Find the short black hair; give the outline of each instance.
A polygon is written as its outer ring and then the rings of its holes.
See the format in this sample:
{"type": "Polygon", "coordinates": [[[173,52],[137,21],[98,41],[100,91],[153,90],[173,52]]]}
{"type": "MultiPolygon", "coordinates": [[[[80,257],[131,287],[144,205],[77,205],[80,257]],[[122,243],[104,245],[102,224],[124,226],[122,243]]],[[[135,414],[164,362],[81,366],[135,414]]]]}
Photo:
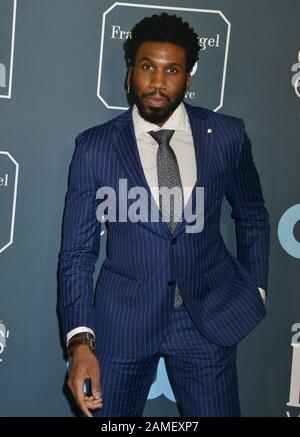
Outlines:
{"type": "Polygon", "coordinates": [[[131,31],[131,37],[128,38],[124,44],[125,58],[128,68],[134,65],[136,54],[140,45],[145,42],[151,41],[172,43],[184,47],[186,54],[186,69],[187,73],[191,72],[194,65],[197,61],[200,48],[197,33],[191,28],[187,22],[183,22],[182,18],[175,15],[170,15],[166,13],[162,13],[159,15],[155,14],[150,17],[146,17],[136,24],[131,31]]]}

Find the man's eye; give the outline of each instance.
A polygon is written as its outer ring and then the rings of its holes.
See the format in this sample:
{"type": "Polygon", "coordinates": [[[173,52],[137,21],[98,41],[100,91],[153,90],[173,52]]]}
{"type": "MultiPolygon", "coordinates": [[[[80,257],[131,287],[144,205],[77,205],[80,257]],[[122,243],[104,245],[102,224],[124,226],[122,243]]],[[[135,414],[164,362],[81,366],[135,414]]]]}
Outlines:
{"type": "Polygon", "coordinates": [[[175,74],[177,71],[178,70],[174,67],[170,67],[169,69],[168,67],[168,72],[172,73],[170,74],[175,74]]]}
{"type": "Polygon", "coordinates": [[[143,67],[143,69],[148,70],[150,70],[152,68],[151,64],[144,64],[143,67]]]}

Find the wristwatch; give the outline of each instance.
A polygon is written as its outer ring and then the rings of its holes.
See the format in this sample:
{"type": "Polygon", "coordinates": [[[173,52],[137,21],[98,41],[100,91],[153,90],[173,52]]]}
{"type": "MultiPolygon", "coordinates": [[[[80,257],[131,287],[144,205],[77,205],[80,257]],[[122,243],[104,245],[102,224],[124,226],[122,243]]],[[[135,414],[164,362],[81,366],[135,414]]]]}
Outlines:
{"type": "Polygon", "coordinates": [[[68,354],[73,357],[73,353],[74,349],[80,345],[85,345],[89,346],[90,350],[94,353],[96,352],[96,343],[94,335],[93,335],[89,332],[81,332],[72,336],[67,345],[68,354]]]}

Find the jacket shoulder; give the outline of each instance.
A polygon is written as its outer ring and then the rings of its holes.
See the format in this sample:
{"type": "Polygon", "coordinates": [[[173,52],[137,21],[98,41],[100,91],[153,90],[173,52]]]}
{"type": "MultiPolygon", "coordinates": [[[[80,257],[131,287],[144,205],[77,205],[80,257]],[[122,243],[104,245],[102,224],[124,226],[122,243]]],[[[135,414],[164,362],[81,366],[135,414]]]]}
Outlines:
{"type": "Polygon", "coordinates": [[[241,127],[244,127],[244,121],[240,118],[236,116],[219,112],[216,112],[208,108],[204,107],[196,106],[185,103],[185,106],[189,114],[198,118],[203,119],[209,119],[217,125],[222,125],[224,129],[229,128],[229,129],[236,128],[241,130],[241,127]]]}
{"type": "Polygon", "coordinates": [[[236,128],[239,130],[244,126],[244,122],[242,118],[229,114],[222,113],[216,112],[209,110],[209,117],[217,124],[223,125],[225,127],[232,129],[232,128],[236,128]]]}
{"type": "Polygon", "coordinates": [[[103,123],[96,125],[90,127],[77,134],[75,141],[77,145],[81,143],[85,145],[85,148],[91,151],[96,148],[97,149],[101,148],[110,143],[110,138],[115,129],[116,124],[126,118],[128,118],[128,114],[129,110],[128,110],[123,113],[103,123]]]}
{"type": "Polygon", "coordinates": [[[114,120],[120,117],[121,116],[118,116],[103,123],[95,125],[85,129],[77,135],[76,139],[77,138],[81,139],[87,142],[93,141],[96,137],[104,137],[108,135],[109,135],[114,123],[114,120]]]}

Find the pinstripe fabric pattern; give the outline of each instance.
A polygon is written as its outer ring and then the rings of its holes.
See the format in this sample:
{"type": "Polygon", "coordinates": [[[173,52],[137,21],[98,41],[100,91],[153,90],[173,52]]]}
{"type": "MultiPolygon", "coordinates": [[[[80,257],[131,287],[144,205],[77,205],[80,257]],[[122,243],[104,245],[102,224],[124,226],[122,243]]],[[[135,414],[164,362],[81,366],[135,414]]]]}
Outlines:
{"type": "MultiPolygon", "coordinates": [[[[190,198],[193,206],[196,198],[195,186],[204,187],[204,230],[200,233],[185,233],[185,220],[178,224],[173,235],[160,215],[160,222],[107,222],[107,256],[100,271],[94,299],[92,276],[99,251],[101,226],[96,218],[96,208],[100,201],[94,196],[100,186],[112,186],[119,198],[119,178],[127,179],[129,188],[137,185],[145,188],[150,198],[151,193],[143,172],[134,134],[131,109],[104,124],[90,128],[79,135],[70,168],[70,175],[64,215],[62,244],[59,256],[59,307],[65,334],[78,326],[88,326],[96,332],[98,351],[118,357],[135,359],[148,356],[158,351],[171,316],[174,293],[174,281],[178,281],[180,291],[190,317],[205,338],[219,346],[233,346],[252,330],[265,315],[266,310],[258,290],[259,286],[267,290],[269,243],[270,228],[259,179],[252,157],[251,145],[242,120],[185,103],[194,139],[197,167],[197,181],[190,198]],[[230,202],[237,235],[237,257],[233,256],[225,246],[220,230],[221,203],[225,196],[230,202]]],[[[129,198],[128,207],[135,201],[129,198]]]]}
{"type": "Polygon", "coordinates": [[[212,343],[202,336],[190,317],[184,305],[177,309],[173,309],[159,349],[156,353],[138,359],[130,358],[120,358],[104,354],[98,353],[101,369],[101,382],[103,402],[103,407],[95,411],[94,415],[103,417],[126,416],[124,417],[142,416],[150,387],[154,379],[160,356],[164,357],[168,374],[181,416],[187,417],[228,416],[241,416],[240,411],[236,362],[236,346],[224,347],[212,343]]]}

